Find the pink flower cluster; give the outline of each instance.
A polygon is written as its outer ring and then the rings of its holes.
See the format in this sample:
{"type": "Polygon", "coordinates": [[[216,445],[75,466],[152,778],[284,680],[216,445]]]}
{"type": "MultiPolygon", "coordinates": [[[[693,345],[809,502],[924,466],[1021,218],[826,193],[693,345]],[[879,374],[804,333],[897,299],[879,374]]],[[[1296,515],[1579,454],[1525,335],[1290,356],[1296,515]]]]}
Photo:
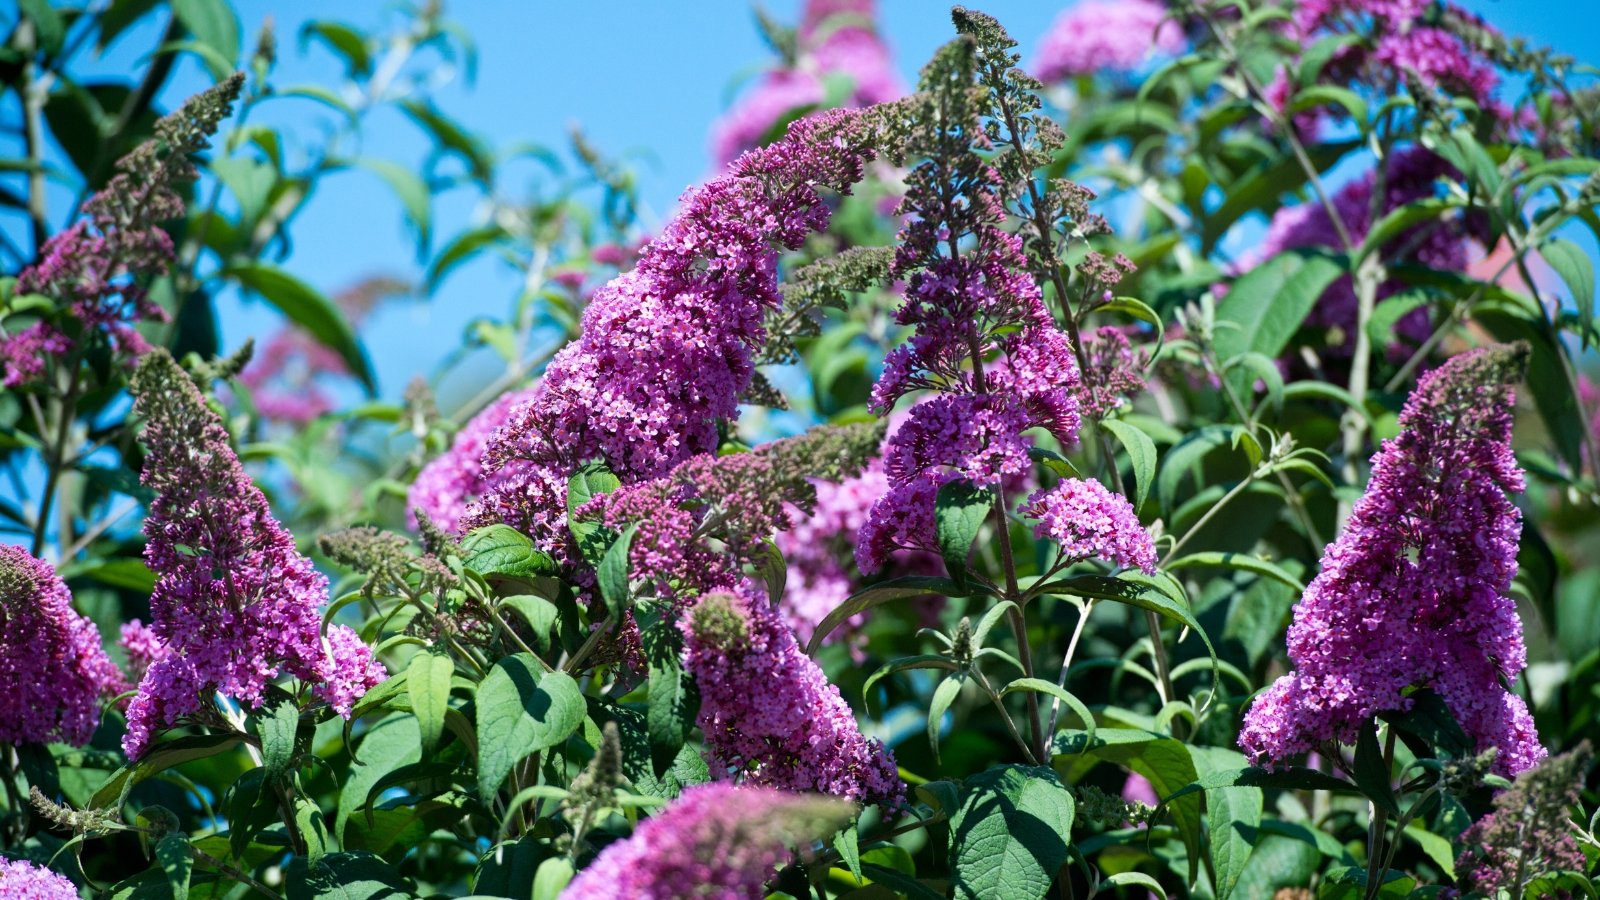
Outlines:
{"type": "Polygon", "coordinates": [[[49,869],[24,860],[0,857],[0,900],[79,900],[78,888],[67,878],[49,869]]]}
{"type": "Polygon", "coordinates": [[[796,643],[794,635],[765,597],[744,589],[737,594],[714,594],[701,600],[685,622],[685,669],[694,675],[701,699],[699,721],[715,776],[731,776],[744,783],[801,792],[815,791],[862,803],[899,805],[905,789],[891,752],[878,741],[865,738],[839,691],[796,643]]]}
{"type": "MultiPolygon", "coordinates": [[[[1458,35],[1434,23],[1429,13],[1437,0],[1304,0],[1295,6],[1288,36],[1308,47],[1318,40],[1333,34],[1359,34],[1365,39],[1342,47],[1322,69],[1322,78],[1336,83],[1356,83],[1383,91],[1385,86],[1404,86],[1412,90],[1443,90],[1467,98],[1487,107],[1499,79],[1492,64],[1458,35]]],[[[1487,28],[1480,20],[1451,3],[1439,4],[1453,17],[1487,28]]]]}
{"type": "Polygon", "coordinates": [[[467,422],[456,434],[449,448],[422,468],[408,492],[407,506],[411,527],[416,525],[415,511],[420,510],[447,532],[455,532],[470,503],[482,495],[492,482],[484,475],[482,457],[490,437],[508,420],[516,406],[531,399],[535,393],[532,389],[506,392],[467,422]]]}
{"type": "MultiPolygon", "coordinates": [[[[789,527],[773,537],[788,566],[787,582],[778,606],[802,643],[809,641],[816,625],[854,592],[858,580],[851,561],[856,536],[874,502],[889,488],[880,463],[876,461],[857,476],[836,483],[816,481],[817,500],[811,515],[792,509],[789,527]]],[[[829,640],[837,639],[843,632],[836,630],[829,640]]]]}
{"type": "Polygon", "coordinates": [[[752,355],[764,340],[763,313],[781,304],[776,278],[777,253],[825,227],[830,214],[820,190],[846,190],[859,179],[873,142],[866,121],[850,111],[837,110],[795,123],[782,141],[742,156],[726,174],[685,194],[680,212],[644,250],[636,267],[601,287],[583,313],[583,334],[556,355],[530,400],[516,406],[505,424],[489,440],[483,457],[485,477],[493,482],[462,519],[463,529],[500,521],[527,531],[543,548],[571,560],[565,517],[566,480],[581,463],[600,458],[626,483],[659,477],[690,456],[716,450],[719,424],[737,417],[739,397],[753,375],[752,355]]]}
{"type": "Polygon", "coordinates": [[[1187,42],[1180,23],[1170,17],[1164,4],[1155,0],[1085,0],[1074,4],[1060,14],[1041,42],[1031,71],[1045,84],[1101,72],[1134,72],[1154,56],[1171,56],[1184,52],[1187,42]]]}
{"type": "Polygon", "coordinates": [[[719,166],[726,165],[741,153],[762,145],[789,117],[811,112],[829,100],[828,78],[848,78],[850,91],[839,99],[846,106],[861,107],[891,100],[903,95],[903,88],[875,25],[876,17],[875,0],[807,0],[797,34],[797,58],[767,72],[754,89],[743,97],[714,124],[711,138],[713,158],[719,166]]]}
{"type": "Polygon", "coordinates": [[[984,167],[968,191],[969,203],[949,221],[942,221],[936,187],[919,171],[911,180],[905,205],[908,210],[928,209],[905,225],[894,268],[909,281],[896,321],[917,328],[911,340],[891,351],[872,394],[873,411],[886,415],[900,398],[915,389],[940,392],[912,407],[885,447],[883,467],[890,487],[875,504],[859,536],[856,561],[864,574],[876,573],[894,549],[935,549],[934,506],[940,487],[959,479],[980,487],[999,487],[1029,472],[1029,429],[1042,426],[1064,444],[1075,444],[1080,419],[1075,391],[1080,375],[1068,337],[1056,327],[1025,262],[1019,238],[1003,230],[998,174],[984,167]],[[945,256],[939,249],[964,232],[974,239],[959,257],[945,256]]]}
{"type": "Polygon", "coordinates": [[[151,600],[152,630],[166,648],[149,666],[130,705],[124,747],[130,758],[140,758],[156,731],[202,711],[218,691],[250,707],[259,703],[266,684],[284,670],[308,683],[341,714],[348,715],[355,699],[386,676],[383,668],[350,629],[337,625],[322,633],[322,610],[327,598],[327,582],[272,515],[265,498],[242,468],[222,424],[188,375],[163,351],[147,354],[134,376],[135,412],[149,421],[143,437],[147,450],[141,482],[157,494],[145,523],[147,565],[158,576],[151,600]]]}
{"type": "Polygon", "coordinates": [[[800,797],[773,789],[713,783],[688,787],[675,801],[641,823],[630,838],[611,844],[565,888],[561,900],[610,900],[624,897],[639,900],[675,900],[686,897],[715,897],[730,900],[760,900],[767,895],[766,884],[790,855],[790,845],[819,839],[842,817],[841,804],[816,797],[800,797]]]}
{"type": "Polygon", "coordinates": [[[1520,378],[1526,347],[1491,347],[1458,356],[1422,378],[1401,412],[1401,435],[1386,442],[1374,459],[1371,481],[1344,531],[1324,554],[1322,570],[1295,608],[1287,649],[1296,668],[1258,696],[1246,716],[1239,742],[1254,762],[1271,762],[1319,749],[1329,741],[1353,742],[1359,728],[1380,713],[1407,710],[1412,687],[1436,690],[1480,749],[1497,748],[1496,769],[1505,775],[1521,772],[1545,757],[1523,699],[1505,688],[1527,664],[1521,624],[1507,591],[1515,570],[1521,516],[1506,494],[1523,490],[1523,477],[1510,448],[1514,394],[1509,384],[1520,378]]]}
{"type": "Polygon", "coordinates": [[[1096,419],[1102,419],[1119,409],[1133,397],[1144,390],[1145,382],[1139,360],[1133,350],[1126,330],[1115,326],[1103,326],[1081,335],[1088,369],[1076,392],[1081,414],[1096,419]]]}
{"type": "Polygon", "coordinates": [[[1033,493],[1018,512],[1039,521],[1034,530],[1037,537],[1054,539],[1058,544],[1062,562],[1101,559],[1123,568],[1137,568],[1149,574],[1155,571],[1157,557],[1153,539],[1139,521],[1133,507],[1126,498],[1109,490],[1096,480],[1066,479],[1052,488],[1033,493]]]}
{"type": "Polygon", "coordinates": [[[139,619],[133,619],[121,625],[118,646],[122,648],[127,659],[127,675],[130,684],[139,684],[150,667],[165,652],[165,644],[152,629],[147,626],[139,619]]]}
{"type": "Polygon", "coordinates": [[[0,545],[0,654],[0,744],[63,742],[80,746],[89,743],[99,723],[101,699],[122,690],[123,678],[104,650],[95,625],[73,609],[68,588],[50,565],[13,546],[0,545]]]}
{"type": "MultiPolygon", "coordinates": [[[[1476,233],[1469,222],[1428,222],[1400,233],[1386,245],[1386,259],[1395,264],[1416,263],[1444,271],[1464,271],[1468,263],[1470,241],[1476,233]]],[[[1315,247],[1340,248],[1339,237],[1327,208],[1321,203],[1309,202],[1282,208],[1272,217],[1267,233],[1255,250],[1239,259],[1238,269],[1243,271],[1288,249],[1315,247]]],[[[1447,162],[1422,147],[1410,147],[1394,153],[1385,165],[1384,192],[1378,211],[1379,217],[1411,202],[1436,196],[1438,179],[1457,175],[1447,162]]],[[[1361,242],[1372,227],[1372,196],[1377,180],[1376,173],[1370,172],[1340,189],[1331,200],[1352,240],[1361,242]]],[[[1307,321],[1314,326],[1342,329],[1348,335],[1357,323],[1357,300],[1352,279],[1345,275],[1325,290],[1307,321]]],[[[1397,333],[1420,343],[1431,331],[1427,308],[1420,308],[1402,317],[1396,327],[1397,333]]],[[[1401,292],[1406,285],[1392,279],[1379,287],[1378,298],[1380,302],[1401,292]]]]}

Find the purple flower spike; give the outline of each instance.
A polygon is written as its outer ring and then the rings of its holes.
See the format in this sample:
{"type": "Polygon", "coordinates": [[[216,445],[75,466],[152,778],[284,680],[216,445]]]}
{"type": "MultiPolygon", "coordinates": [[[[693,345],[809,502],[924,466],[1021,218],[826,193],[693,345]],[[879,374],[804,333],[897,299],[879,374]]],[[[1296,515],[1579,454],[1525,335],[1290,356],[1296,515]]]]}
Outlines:
{"type": "Polygon", "coordinates": [[[1485,347],[1456,357],[1422,378],[1401,412],[1401,434],[1385,443],[1374,459],[1371,480],[1345,531],[1325,552],[1321,571],[1295,608],[1287,652],[1297,668],[1258,696],[1245,718],[1239,744],[1256,763],[1277,762],[1336,741],[1350,744],[1377,713],[1409,709],[1408,690],[1426,687],[1437,692],[1481,750],[1497,748],[1496,771],[1510,776],[1530,768],[1546,756],[1523,700],[1505,688],[1527,665],[1521,625],[1508,590],[1516,568],[1521,515],[1506,494],[1522,492],[1525,483],[1510,448],[1515,383],[1527,363],[1525,345],[1485,347]]]}

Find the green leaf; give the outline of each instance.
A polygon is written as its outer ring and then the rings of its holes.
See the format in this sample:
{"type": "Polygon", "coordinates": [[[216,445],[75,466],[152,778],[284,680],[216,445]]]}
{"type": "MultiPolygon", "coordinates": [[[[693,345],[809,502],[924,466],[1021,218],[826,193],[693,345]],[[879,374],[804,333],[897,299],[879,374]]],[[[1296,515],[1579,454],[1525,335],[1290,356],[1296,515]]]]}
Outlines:
{"type": "Polygon", "coordinates": [[[479,748],[478,786],[480,798],[492,798],[513,767],[527,755],[545,750],[564,741],[578,729],[585,717],[586,704],[577,683],[564,672],[545,672],[542,664],[530,654],[522,653],[499,660],[480,685],[476,695],[477,732],[479,748]]]}
{"type": "Polygon", "coordinates": [[[1188,852],[1190,882],[1197,876],[1203,832],[1200,796],[1181,790],[1198,781],[1195,765],[1186,745],[1167,736],[1143,730],[1100,727],[1092,741],[1082,731],[1061,731],[1052,740],[1053,765],[1069,783],[1075,783],[1097,760],[1114,763],[1139,774],[1148,780],[1168,810],[1188,852]]]}
{"type": "MultiPolygon", "coordinates": [[[[396,713],[380,721],[361,737],[356,756],[340,792],[334,830],[342,841],[346,833],[346,822],[366,803],[372,787],[397,769],[420,762],[421,756],[419,729],[415,717],[406,713],[396,713]]],[[[405,681],[403,677],[397,676],[390,681],[405,681]]]]}
{"type": "Polygon", "coordinates": [[[653,774],[659,778],[672,767],[686,741],[698,712],[698,700],[692,680],[682,668],[682,635],[676,625],[676,617],[647,606],[640,622],[640,635],[647,666],[648,703],[646,711],[646,732],[649,740],[653,774]]]}
{"type": "Polygon", "coordinates": [[[941,486],[937,495],[935,507],[935,524],[938,545],[948,571],[956,584],[964,584],[968,558],[978,534],[994,503],[993,493],[989,489],[978,488],[963,480],[956,480],[941,486]]]}
{"type": "Polygon", "coordinates": [[[1364,131],[1368,121],[1368,106],[1355,92],[1348,89],[1328,84],[1315,84],[1300,91],[1295,95],[1287,110],[1291,114],[1326,105],[1336,105],[1342,108],[1364,131]]]}
{"type": "Polygon", "coordinates": [[[289,773],[295,757],[300,711],[292,696],[279,692],[276,696],[252,715],[253,725],[259,736],[261,744],[262,766],[270,777],[279,778],[289,773]]]}
{"type": "Polygon", "coordinates": [[[1307,886],[1317,869],[1322,857],[1314,845],[1277,834],[1263,834],[1250,856],[1250,864],[1240,875],[1234,886],[1234,895],[1243,898],[1270,898],[1280,889],[1307,886]]]}
{"type": "Polygon", "coordinates": [[[312,39],[318,40],[345,60],[347,77],[357,77],[371,74],[372,62],[366,39],[359,31],[345,24],[328,20],[318,20],[305,23],[300,29],[299,40],[302,51],[312,39]]]}
{"type": "Polygon", "coordinates": [[[1359,268],[1360,261],[1374,253],[1382,252],[1386,245],[1416,226],[1440,217],[1450,210],[1461,208],[1462,204],[1459,200],[1443,200],[1432,197],[1405,204],[1390,211],[1381,217],[1364,239],[1352,268],[1359,268]]]}
{"type": "Polygon", "coordinates": [[[116,770],[95,792],[89,805],[94,808],[120,807],[133,787],[143,780],[179,765],[231,751],[241,743],[243,738],[235,733],[187,736],[165,741],[154,746],[137,762],[116,770]]]}
{"type": "Polygon", "coordinates": [[[416,233],[418,259],[425,257],[431,240],[431,194],[427,184],[409,168],[389,160],[370,158],[357,160],[358,165],[380,176],[390,187],[400,201],[416,233]]]}
{"type": "Polygon", "coordinates": [[[628,525],[605,552],[597,569],[597,578],[602,597],[611,616],[619,622],[630,607],[629,573],[630,569],[629,559],[631,544],[639,523],[633,523],[628,525]]]}
{"type": "Polygon", "coordinates": [[[1074,695],[1052,682],[1040,678],[1024,677],[1012,681],[1001,690],[999,695],[1003,697],[1019,691],[1025,691],[1046,694],[1057,699],[1066,704],[1078,718],[1088,736],[1088,740],[1092,742],[1096,724],[1094,716],[1088,707],[1074,695]]]}
{"type": "Polygon", "coordinates": [[[861,690],[866,708],[870,711],[872,705],[871,700],[872,688],[882,679],[899,672],[915,669],[940,669],[953,672],[957,667],[947,656],[936,654],[921,654],[912,656],[897,658],[883,665],[867,678],[861,690]]]}
{"type": "Polygon", "coordinates": [[[240,55],[240,24],[230,4],[224,0],[172,0],[173,13],[196,41],[214,52],[231,69],[238,67],[240,55]]]}
{"type": "Polygon", "coordinates": [[[564,856],[554,856],[541,862],[535,874],[532,893],[530,900],[557,900],[563,891],[575,876],[576,872],[571,860],[564,856]]]}
{"type": "Polygon", "coordinates": [[[1154,442],[1142,430],[1127,422],[1116,419],[1108,419],[1100,422],[1100,426],[1115,436],[1129,454],[1135,479],[1136,495],[1134,506],[1136,510],[1142,507],[1154,482],[1158,456],[1154,442]]]}
{"type": "Polygon", "coordinates": [[[167,835],[158,842],[155,849],[155,856],[165,875],[170,888],[172,900],[188,900],[191,874],[193,866],[193,858],[190,853],[190,842],[187,833],[175,832],[167,835]]]}
{"type": "Polygon", "coordinates": [[[1594,265],[1588,254],[1571,241],[1559,237],[1549,239],[1540,246],[1538,252],[1563,280],[1571,293],[1576,308],[1582,316],[1594,315],[1595,276],[1594,265]]]}
{"type": "Polygon", "coordinates": [[[1187,568],[1204,567],[1224,568],[1247,572],[1272,579],[1300,593],[1305,592],[1305,585],[1296,577],[1276,564],[1252,555],[1217,551],[1207,551],[1189,554],[1164,564],[1166,570],[1179,570],[1187,568]]]}
{"type": "MultiPolygon", "coordinates": [[[[1264,792],[1257,786],[1225,786],[1206,791],[1206,810],[1210,859],[1217,900],[1224,900],[1233,894],[1248,865],[1262,817],[1264,792]]],[[[1245,760],[1241,754],[1227,749],[1191,745],[1189,749],[1198,774],[1233,769],[1245,760]]]]}
{"type": "Polygon", "coordinates": [[[472,530],[461,542],[464,566],[481,575],[502,575],[514,577],[555,574],[559,567],[547,553],[533,548],[532,539],[507,525],[499,523],[472,530]]]}
{"type": "Polygon", "coordinates": [[[1358,735],[1352,775],[1363,794],[1392,816],[1399,816],[1399,809],[1391,784],[1391,774],[1389,765],[1385,763],[1375,727],[1369,722],[1362,726],[1358,735]]]}
{"type": "Polygon", "coordinates": [[[1388,869],[1380,879],[1380,885],[1376,893],[1368,893],[1368,874],[1360,867],[1351,866],[1326,873],[1324,881],[1318,892],[1318,900],[1402,900],[1409,897],[1416,884],[1414,879],[1402,872],[1388,869]]]}
{"type": "Polygon", "coordinates": [[[1198,635],[1206,647],[1213,664],[1213,685],[1218,677],[1216,667],[1217,653],[1208,636],[1186,604],[1150,583],[1137,573],[1125,573],[1120,577],[1086,575],[1057,580],[1035,589],[1039,593],[1058,595],[1064,594],[1099,600],[1109,600],[1153,612],[1179,623],[1198,635]]]}
{"type": "Polygon", "coordinates": [[[962,787],[962,802],[950,819],[951,844],[950,851],[955,898],[1003,898],[1022,900],[1044,897],[1067,858],[1067,843],[1075,813],[1073,797],[1050,768],[1006,765],[993,768],[966,780],[962,787]]]}
{"type": "Polygon", "coordinates": [[[261,296],[292,322],[306,331],[319,342],[338,353],[348,368],[361,382],[370,395],[377,391],[369,360],[357,337],[336,306],[321,293],[287,272],[265,263],[239,263],[228,266],[223,275],[233,278],[244,288],[261,296]]]}
{"type": "Polygon", "coordinates": [[[66,25],[60,12],[47,0],[19,0],[18,6],[25,17],[33,26],[37,46],[48,56],[54,56],[62,50],[66,31],[66,25]]]}
{"type": "Polygon", "coordinates": [[[551,637],[561,617],[560,609],[548,599],[534,595],[514,595],[498,600],[498,607],[503,610],[508,609],[514,612],[527,624],[533,635],[536,647],[542,651],[551,647],[551,637]]]}
{"type": "Polygon", "coordinates": [[[1100,882],[1100,887],[1137,886],[1142,887],[1166,900],[1167,896],[1164,888],[1150,875],[1135,871],[1125,871],[1108,876],[1100,882]]]}
{"type": "Polygon", "coordinates": [[[294,858],[287,867],[286,896],[310,900],[411,900],[413,896],[400,874],[374,854],[362,851],[328,854],[313,864],[302,858],[294,858]]]}
{"type": "Polygon", "coordinates": [[[1379,716],[1400,731],[1402,736],[1409,735],[1422,741],[1431,749],[1459,759],[1473,752],[1475,743],[1464,731],[1443,699],[1432,690],[1421,690],[1410,694],[1411,708],[1403,713],[1383,713],[1379,716]]]}
{"type": "Polygon", "coordinates": [[[813,654],[829,634],[841,624],[857,614],[890,601],[933,594],[949,597],[966,597],[966,590],[949,579],[929,576],[903,576],[884,581],[863,589],[845,600],[818,624],[807,647],[807,654],[813,654]]]}
{"type": "Polygon", "coordinates": [[[834,837],[832,844],[852,874],[858,881],[863,879],[859,843],[859,833],[857,824],[852,823],[838,832],[834,837]]]}
{"type": "Polygon", "coordinates": [[[610,492],[620,487],[620,481],[603,462],[593,461],[580,466],[568,481],[567,506],[568,527],[573,534],[584,561],[592,567],[599,567],[606,551],[616,538],[615,532],[599,522],[577,518],[578,511],[596,497],[610,492]]]}
{"type": "Polygon", "coordinates": [[[1278,357],[1323,293],[1345,270],[1342,260],[1328,253],[1311,250],[1293,250],[1278,255],[1256,267],[1233,282],[1226,297],[1217,304],[1216,315],[1219,322],[1231,322],[1238,327],[1218,328],[1215,338],[1216,352],[1224,362],[1240,354],[1253,351],[1270,358],[1278,357]]]}
{"type": "Polygon", "coordinates": [[[940,760],[940,749],[939,736],[944,715],[956,699],[967,680],[967,674],[958,672],[942,680],[936,688],[931,698],[926,718],[926,729],[934,761],[937,765],[940,760]]]}
{"type": "Polygon", "coordinates": [[[448,274],[485,248],[501,243],[510,237],[509,232],[500,225],[490,225],[464,231],[444,246],[430,264],[425,280],[425,288],[428,294],[433,294],[448,274]]]}
{"type": "Polygon", "coordinates": [[[454,666],[449,657],[429,652],[418,652],[412,659],[407,670],[407,692],[418,723],[423,755],[431,755],[436,749],[445,729],[445,714],[448,709],[454,666]]]}

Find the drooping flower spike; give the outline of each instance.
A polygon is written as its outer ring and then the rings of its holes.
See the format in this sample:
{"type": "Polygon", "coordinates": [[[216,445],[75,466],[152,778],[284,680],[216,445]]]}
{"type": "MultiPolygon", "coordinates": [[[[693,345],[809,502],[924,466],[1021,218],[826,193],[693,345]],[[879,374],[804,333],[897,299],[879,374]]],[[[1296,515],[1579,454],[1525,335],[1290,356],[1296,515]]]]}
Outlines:
{"type": "Polygon", "coordinates": [[[694,675],[701,699],[699,721],[714,774],[744,783],[799,792],[815,791],[863,803],[898,806],[906,791],[892,753],[878,741],[863,736],[847,703],[818,667],[797,645],[794,635],[765,597],[745,587],[737,593],[714,594],[702,599],[685,620],[685,669],[694,675]]]}
{"type": "Polygon", "coordinates": [[[155,732],[207,708],[218,692],[251,708],[260,703],[267,683],[284,671],[302,680],[340,713],[347,716],[355,700],[386,676],[383,668],[354,633],[340,625],[322,632],[322,610],[328,595],[327,582],[272,515],[264,495],[243,470],[220,420],[186,372],[163,350],[147,353],[132,379],[136,413],[148,422],[143,437],[147,450],[141,482],[156,494],[145,523],[145,562],[158,578],[151,598],[152,630],[165,648],[149,666],[130,705],[124,749],[135,760],[145,752],[155,732]]]}
{"type": "Polygon", "coordinates": [[[1527,665],[1521,624],[1508,589],[1515,573],[1521,517],[1508,495],[1523,491],[1524,481],[1510,448],[1515,384],[1526,367],[1527,346],[1520,345],[1484,347],[1458,356],[1422,378],[1402,409],[1400,435],[1385,442],[1374,458],[1371,480],[1342,535],[1325,551],[1321,571],[1296,606],[1288,637],[1288,655],[1297,667],[1258,696],[1246,716],[1239,743],[1256,763],[1277,762],[1324,747],[1329,742],[1351,743],[1377,713],[1408,710],[1410,689],[1435,690],[1480,749],[1496,748],[1495,770],[1509,776],[1530,768],[1546,755],[1522,698],[1506,688],[1527,665]]]}
{"type": "Polygon", "coordinates": [[[791,858],[791,847],[822,838],[850,819],[850,804],[814,795],[800,796],[769,788],[735,786],[724,782],[688,787],[675,801],[642,822],[628,839],[611,844],[565,888],[560,900],[611,900],[624,897],[636,900],[676,900],[688,897],[715,897],[730,900],[760,900],[767,895],[766,883],[774,877],[779,865],[791,858]]]}
{"type": "Polygon", "coordinates": [[[763,313],[782,304],[775,273],[779,250],[797,247],[806,235],[825,227],[830,215],[821,191],[845,191],[860,178],[874,143],[869,121],[861,114],[837,109],[793,124],[783,140],[740,157],[726,174],[686,193],[678,213],[642,253],[637,266],[601,288],[584,311],[582,335],[556,355],[532,397],[514,407],[507,422],[490,438],[483,458],[485,476],[495,482],[462,519],[463,529],[501,521],[528,532],[541,548],[572,561],[565,514],[567,479],[581,464],[599,459],[626,484],[663,476],[692,455],[716,451],[719,425],[737,418],[739,398],[753,377],[753,356],[763,343],[763,313]]]}
{"type": "Polygon", "coordinates": [[[102,699],[123,690],[123,677],[103,649],[101,638],[93,623],[73,609],[68,588],[52,567],[17,546],[0,545],[0,744],[44,744],[62,742],[78,746],[88,744],[98,726],[102,699]]]}

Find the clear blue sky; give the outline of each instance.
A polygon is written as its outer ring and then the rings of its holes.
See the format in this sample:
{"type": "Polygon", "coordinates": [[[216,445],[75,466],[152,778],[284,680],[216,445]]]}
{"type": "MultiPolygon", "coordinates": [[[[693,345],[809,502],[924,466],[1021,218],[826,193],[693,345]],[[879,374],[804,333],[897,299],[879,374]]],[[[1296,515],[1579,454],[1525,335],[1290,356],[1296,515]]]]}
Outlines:
{"type": "MultiPolygon", "coordinates": [[[[441,106],[498,148],[526,140],[564,149],[568,123],[580,123],[595,142],[609,152],[642,151],[641,187],[649,215],[657,219],[668,212],[680,191],[708,173],[708,127],[725,107],[731,84],[767,58],[746,0],[575,2],[558,0],[454,0],[446,9],[477,41],[481,60],[475,85],[453,84],[438,95],[441,106]]],[[[297,224],[291,270],[329,293],[370,274],[391,273],[415,279],[420,273],[395,200],[375,176],[358,170],[329,179],[297,224]]],[[[416,373],[430,374],[473,317],[504,315],[519,285],[516,275],[485,259],[454,274],[431,301],[394,303],[374,317],[363,331],[385,395],[394,397],[416,373]]],[[[391,8],[379,0],[245,2],[240,6],[247,44],[269,10],[281,39],[280,85],[313,79],[328,84],[339,72],[334,58],[317,47],[301,56],[294,37],[307,19],[332,16],[369,28],[391,8]]],[[[1600,30],[1592,22],[1594,0],[1464,0],[1507,33],[1521,34],[1587,62],[1600,62],[1600,30]]],[[[951,36],[946,4],[937,0],[881,0],[884,30],[908,83],[932,50],[951,36]]],[[[1066,4],[1044,0],[975,0],[971,4],[995,15],[1021,40],[1025,61],[1049,22],[1066,4]]],[[[427,146],[408,119],[388,112],[373,119],[363,152],[415,166],[427,146]]],[[[221,301],[226,345],[276,328],[272,312],[227,296],[221,301]]],[[[472,209],[466,195],[448,196],[434,206],[435,235],[447,237],[468,222],[472,209]]],[[[149,46],[156,23],[149,23],[114,48],[105,66],[113,70],[149,46]]],[[[328,114],[308,103],[282,105],[275,121],[293,132],[328,114]]],[[[208,83],[193,62],[183,65],[164,99],[170,104],[208,83]]],[[[766,0],[779,19],[795,20],[800,0],[766,0]]],[[[487,378],[481,367],[462,381],[487,378]]]]}

